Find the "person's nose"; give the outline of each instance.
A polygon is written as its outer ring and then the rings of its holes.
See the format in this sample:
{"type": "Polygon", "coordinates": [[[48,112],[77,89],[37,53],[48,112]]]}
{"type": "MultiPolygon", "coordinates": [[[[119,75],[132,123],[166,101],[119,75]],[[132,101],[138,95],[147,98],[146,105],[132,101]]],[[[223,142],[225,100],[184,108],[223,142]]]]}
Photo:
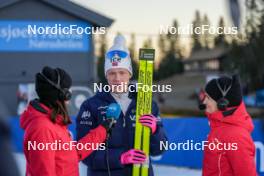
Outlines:
{"type": "Polygon", "coordinates": [[[115,81],[119,82],[121,78],[119,74],[116,74],[115,77],[115,81]]]}
{"type": "Polygon", "coordinates": [[[205,95],[205,97],[202,102],[202,103],[206,105],[207,101],[207,97],[205,95]]]}

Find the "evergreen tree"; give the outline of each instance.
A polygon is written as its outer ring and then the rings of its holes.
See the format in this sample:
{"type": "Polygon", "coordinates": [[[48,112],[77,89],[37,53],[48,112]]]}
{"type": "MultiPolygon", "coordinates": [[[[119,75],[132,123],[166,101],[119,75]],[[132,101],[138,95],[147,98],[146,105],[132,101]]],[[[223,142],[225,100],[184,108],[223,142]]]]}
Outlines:
{"type": "Polygon", "coordinates": [[[225,46],[229,45],[228,44],[226,40],[226,36],[223,30],[222,30],[225,26],[224,18],[222,17],[221,16],[219,22],[218,26],[221,30],[218,31],[223,34],[218,34],[214,40],[214,46],[218,46],[220,45],[225,46]]]}
{"type": "Polygon", "coordinates": [[[201,16],[199,11],[197,10],[195,13],[195,18],[193,22],[192,37],[191,35],[192,41],[192,50],[195,51],[193,50],[198,50],[202,48],[201,35],[201,34],[196,33],[200,31],[194,30],[197,29],[199,26],[201,29],[202,25],[202,21],[201,16]]]}
{"type": "MultiPolygon", "coordinates": [[[[160,62],[160,64],[156,74],[155,75],[157,79],[161,79],[169,77],[175,74],[178,74],[183,72],[184,71],[180,49],[179,34],[177,33],[171,33],[169,32],[166,36],[166,38],[165,39],[161,38],[164,36],[160,36],[159,45],[159,46],[164,53],[163,52],[163,56],[160,62]]],[[[178,28],[178,23],[175,19],[172,24],[173,27],[178,28]]]]}
{"type": "MultiPolygon", "coordinates": [[[[209,49],[212,45],[212,36],[213,38],[212,34],[208,33],[210,32],[206,30],[201,36],[201,39],[202,47],[209,49]]],[[[204,25],[209,26],[206,28],[210,28],[210,23],[207,15],[204,15],[204,17],[202,21],[202,25],[204,25]]]]}

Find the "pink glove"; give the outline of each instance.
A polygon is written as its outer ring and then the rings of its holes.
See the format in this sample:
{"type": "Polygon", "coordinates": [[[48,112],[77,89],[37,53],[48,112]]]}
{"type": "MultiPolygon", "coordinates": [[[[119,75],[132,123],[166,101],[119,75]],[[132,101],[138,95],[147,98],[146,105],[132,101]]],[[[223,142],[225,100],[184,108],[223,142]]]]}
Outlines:
{"type": "Polygon", "coordinates": [[[157,126],[157,119],[154,115],[150,114],[145,114],[147,115],[144,115],[139,118],[139,122],[143,125],[148,127],[151,128],[152,134],[154,134],[156,130],[157,126]]]}
{"type": "Polygon", "coordinates": [[[121,164],[125,165],[126,164],[141,164],[145,162],[146,160],[146,156],[143,151],[134,149],[132,149],[126,152],[121,155],[121,164]]]}

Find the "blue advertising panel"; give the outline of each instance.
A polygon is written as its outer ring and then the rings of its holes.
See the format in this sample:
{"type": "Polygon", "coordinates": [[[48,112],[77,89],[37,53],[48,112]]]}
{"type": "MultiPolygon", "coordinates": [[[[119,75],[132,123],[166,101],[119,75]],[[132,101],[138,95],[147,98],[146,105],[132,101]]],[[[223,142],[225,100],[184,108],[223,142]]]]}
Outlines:
{"type": "Polygon", "coordinates": [[[20,21],[10,20],[0,20],[0,51],[25,52],[54,52],[58,51],[67,52],[86,52],[90,50],[91,35],[93,28],[89,23],[81,21],[30,21],[24,20],[20,21]]]}
{"type": "MultiPolygon", "coordinates": [[[[177,143],[184,143],[189,145],[196,143],[200,143],[206,140],[209,130],[209,126],[206,118],[185,117],[187,118],[162,118],[162,119],[167,135],[169,141],[170,149],[165,152],[159,160],[154,161],[154,163],[174,166],[181,167],[186,167],[200,169],[202,168],[203,151],[201,150],[184,150],[184,148],[178,151],[174,144],[177,143]]],[[[263,121],[260,119],[254,119],[254,124],[255,128],[252,134],[256,148],[256,156],[257,170],[260,176],[264,176],[264,136],[263,121]]],[[[13,144],[16,152],[23,152],[23,130],[19,126],[19,117],[13,117],[10,122],[12,133],[12,138],[13,144]]],[[[71,124],[69,128],[74,137],[76,134],[76,125],[73,117],[73,124],[71,124]]]]}
{"type": "Polygon", "coordinates": [[[263,89],[256,91],[256,105],[259,107],[264,107],[264,89],[263,89]]]}

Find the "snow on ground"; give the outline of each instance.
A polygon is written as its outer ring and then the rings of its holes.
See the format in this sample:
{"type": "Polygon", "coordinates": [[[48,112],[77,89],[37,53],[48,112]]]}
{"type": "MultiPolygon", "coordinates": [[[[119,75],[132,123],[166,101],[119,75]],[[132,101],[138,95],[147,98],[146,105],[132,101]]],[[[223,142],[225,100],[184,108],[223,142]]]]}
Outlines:
{"type": "MultiPolygon", "coordinates": [[[[154,172],[156,176],[201,176],[201,171],[199,170],[192,169],[186,168],[182,168],[173,166],[159,165],[154,165],[153,168],[154,168],[154,172]]],[[[25,168],[26,164],[24,155],[21,153],[15,153],[14,155],[18,165],[21,175],[21,176],[25,175],[25,168]]],[[[81,162],[79,168],[80,172],[80,176],[86,176],[86,167],[81,162]]]]}
{"type": "Polygon", "coordinates": [[[154,165],[154,172],[156,176],[200,176],[202,175],[201,170],[192,169],[188,168],[177,167],[173,166],[161,165],[154,165]]]}

